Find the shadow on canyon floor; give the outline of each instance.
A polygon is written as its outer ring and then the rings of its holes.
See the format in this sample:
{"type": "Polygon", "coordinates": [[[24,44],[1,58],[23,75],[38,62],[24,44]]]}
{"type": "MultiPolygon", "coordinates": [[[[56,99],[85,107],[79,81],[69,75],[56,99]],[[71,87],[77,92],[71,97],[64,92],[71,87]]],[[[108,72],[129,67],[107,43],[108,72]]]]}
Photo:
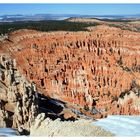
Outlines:
{"type": "Polygon", "coordinates": [[[62,114],[63,110],[67,108],[66,105],[66,103],[62,101],[48,97],[45,96],[39,93],[38,96],[39,102],[38,100],[39,109],[39,113],[45,113],[46,117],[48,117],[52,119],[53,120],[58,119],[56,118],[60,118],[62,122],[63,121],[73,121],[77,120],[77,119],[73,117],[67,118],[69,119],[64,118],[64,114],[62,114]]]}

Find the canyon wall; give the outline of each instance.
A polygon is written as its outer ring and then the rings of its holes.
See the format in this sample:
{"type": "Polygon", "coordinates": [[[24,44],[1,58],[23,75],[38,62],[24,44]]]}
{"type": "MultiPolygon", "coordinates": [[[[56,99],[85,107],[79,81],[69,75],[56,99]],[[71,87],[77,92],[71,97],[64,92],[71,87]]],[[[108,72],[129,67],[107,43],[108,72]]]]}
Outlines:
{"type": "Polygon", "coordinates": [[[86,32],[64,32],[60,31],[47,33],[29,30],[21,30],[11,33],[8,38],[0,44],[1,48],[11,55],[16,61],[21,73],[31,82],[35,82],[40,92],[47,96],[61,100],[78,107],[82,110],[89,111],[94,115],[99,114],[140,114],[139,100],[140,101],[139,95],[140,77],[140,33],[133,32],[112,27],[104,26],[97,26],[86,32]]]}
{"type": "Polygon", "coordinates": [[[28,131],[29,131],[30,126],[34,120],[38,113],[38,101],[36,88],[34,83],[30,84],[23,75],[21,75],[17,68],[15,59],[11,59],[9,55],[10,54],[8,54],[1,52],[0,53],[0,127],[8,127],[17,128],[19,132],[28,131]]]}

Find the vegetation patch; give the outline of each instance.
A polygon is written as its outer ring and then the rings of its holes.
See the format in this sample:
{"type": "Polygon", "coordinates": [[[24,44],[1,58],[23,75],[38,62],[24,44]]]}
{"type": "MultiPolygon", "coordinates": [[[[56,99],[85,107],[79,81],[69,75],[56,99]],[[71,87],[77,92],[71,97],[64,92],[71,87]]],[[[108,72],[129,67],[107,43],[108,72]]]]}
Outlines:
{"type": "Polygon", "coordinates": [[[26,21],[10,22],[0,23],[0,34],[4,34],[12,32],[16,30],[23,29],[31,29],[36,30],[43,31],[47,32],[45,31],[85,31],[87,30],[86,27],[100,25],[97,23],[80,23],[65,21],[66,20],[60,21],[52,20],[49,20],[45,21],[26,21]]]}

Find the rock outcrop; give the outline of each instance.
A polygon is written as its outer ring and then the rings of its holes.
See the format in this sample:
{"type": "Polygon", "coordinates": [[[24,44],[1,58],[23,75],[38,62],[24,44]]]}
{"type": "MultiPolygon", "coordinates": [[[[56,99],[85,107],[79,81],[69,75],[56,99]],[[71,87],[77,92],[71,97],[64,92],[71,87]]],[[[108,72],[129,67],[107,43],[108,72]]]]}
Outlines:
{"type": "MultiPolygon", "coordinates": [[[[90,32],[52,32],[48,33],[29,30],[22,30],[16,31],[10,34],[7,40],[3,41],[0,46],[16,60],[21,73],[31,82],[35,82],[38,88],[44,95],[49,96],[53,98],[62,100],[72,105],[79,107],[79,109],[85,113],[89,111],[89,113],[98,117],[103,117],[109,114],[139,114],[140,112],[139,104],[135,105],[135,98],[128,98],[122,103],[120,103],[120,96],[127,91],[130,91],[134,88],[133,85],[134,82],[137,87],[140,85],[140,33],[124,30],[117,28],[105,26],[96,26],[98,27],[90,28],[90,32]]],[[[16,99],[11,97],[12,93],[10,93],[9,97],[11,101],[16,99]]],[[[136,92],[136,97],[139,102],[139,97],[136,92]]]]}
{"type": "Polygon", "coordinates": [[[19,131],[24,130],[29,131],[30,126],[33,121],[38,114],[38,101],[36,88],[34,83],[31,84],[25,79],[23,75],[21,75],[17,68],[15,59],[11,59],[9,55],[4,53],[1,53],[0,56],[0,127],[8,127],[17,128],[19,131]]]}
{"type": "Polygon", "coordinates": [[[85,119],[78,120],[74,122],[66,121],[60,121],[60,119],[58,119],[54,120],[54,121],[49,118],[44,119],[44,114],[39,114],[35,120],[34,124],[31,126],[30,133],[31,131],[30,136],[41,136],[54,137],[59,136],[63,137],[68,136],[66,137],[83,136],[115,136],[112,133],[103,129],[98,126],[94,126],[91,121],[83,120],[85,119]]]}

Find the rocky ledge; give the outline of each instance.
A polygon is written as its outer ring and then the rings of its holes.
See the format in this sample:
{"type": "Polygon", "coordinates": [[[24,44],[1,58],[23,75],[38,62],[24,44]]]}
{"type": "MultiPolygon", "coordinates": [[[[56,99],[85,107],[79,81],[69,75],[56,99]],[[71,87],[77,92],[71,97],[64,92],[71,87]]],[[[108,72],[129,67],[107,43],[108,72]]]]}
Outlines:
{"type": "Polygon", "coordinates": [[[7,54],[2,54],[1,52],[0,57],[0,104],[0,127],[8,127],[17,128],[19,132],[24,132],[25,130],[27,134],[28,133],[31,123],[33,122],[35,118],[38,114],[38,97],[35,84],[33,83],[30,84],[23,75],[21,75],[19,71],[17,69],[16,62],[15,60],[10,58],[7,54]]]}

